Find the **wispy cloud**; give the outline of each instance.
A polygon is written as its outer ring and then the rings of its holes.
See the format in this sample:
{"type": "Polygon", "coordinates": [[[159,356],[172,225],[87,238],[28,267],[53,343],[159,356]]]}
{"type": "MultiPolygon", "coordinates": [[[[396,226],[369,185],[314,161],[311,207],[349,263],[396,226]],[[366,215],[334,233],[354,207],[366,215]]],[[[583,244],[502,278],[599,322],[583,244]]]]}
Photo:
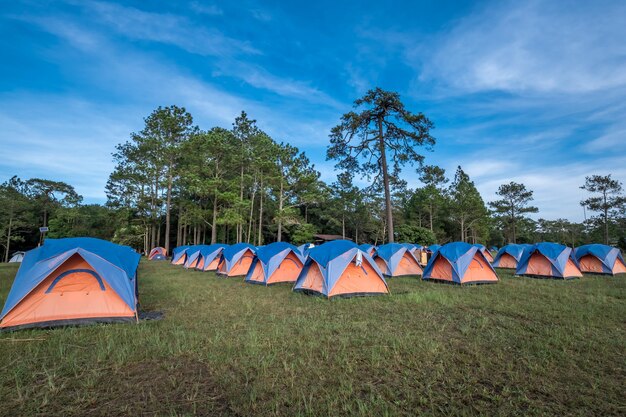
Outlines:
{"type": "Polygon", "coordinates": [[[425,82],[435,80],[466,91],[495,90],[518,92],[532,91],[541,92],[574,93],[589,92],[626,85],[626,45],[623,41],[626,37],[626,3],[604,1],[589,3],[585,2],[569,3],[531,0],[523,2],[490,2],[477,12],[461,20],[448,31],[436,38],[427,56],[422,55],[423,49],[418,50],[419,55],[410,56],[424,66],[420,78],[425,82]]]}
{"type": "Polygon", "coordinates": [[[110,155],[115,150],[115,144],[126,139],[131,128],[121,107],[113,114],[109,108],[104,112],[102,108],[79,98],[22,94],[2,94],[0,100],[0,122],[3,127],[0,137],[3,143],[13,145],[0,147],[0,174],[4,177],[18,175],[24,178],[33,177],[46,177],[67,182],[75,186],[78,192],[91,201],[103,201],[106,180],[113,167],[110,155]]]}
{"type": "Polygon", "coordinates": [[[136,8],[122,6],[114,3],[96,2],[84,2],[84,6],[93,11],[97,19],[112,28],[117,32],[132,39],[143,40],[171,44],[191,53],[203,55],[220,56],[233,56],[241,54],[256,54],[261,53],[247,41],[243,41],[226,36],[217,29],[208,27],[199,27],[185,17],[171,14],[147,12],[136,8]]]}

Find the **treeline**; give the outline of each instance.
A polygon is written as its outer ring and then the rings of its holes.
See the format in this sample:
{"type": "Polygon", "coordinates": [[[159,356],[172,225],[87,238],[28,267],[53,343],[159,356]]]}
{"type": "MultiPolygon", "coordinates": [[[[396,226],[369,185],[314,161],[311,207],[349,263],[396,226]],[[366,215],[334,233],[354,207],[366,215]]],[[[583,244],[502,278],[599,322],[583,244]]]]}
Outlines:
{"type": "Polygon", "coordinates": [[[257,245],[284,240],[297,244],[313,241],[316,233],[339,235],[356,241],[380,244],[393,240],[429,244],[458,240],[500,246],[508,242],[529,243],[540,241],[554,241],[574,246],[591,242],[605,242],[626,248],[626,206],[621,183],[608,176],[590,176],[581,187],[589,193],[589,198],[581,202],[590,215],[585,224],[563,220],[532,220],[526,216],[539,210],[532,205],[533,191],[512,181],[499,187],[497,201],[485,202],[471,179],[460,166],[452,176],[438,166],[421,164],[425,158],[416,151],[420,146],[433,147],[436,141],[430,134],[433,125],[423,114],[407,112],[397,94],[375,89],[355,102],[355,111],[345,114],[332,132],[327,158],[337,161],[338,179],[330,184],[321,181],[319,173],[303,152],[291,145],[277,141],[261,130],[254,119],[242,112],[229,129],[218,127],[204,130],[194,124],[192,116],[185,109],[174,106],[157,108],[145,120],[145,127],[118,146],[113,156],[116,166],[107,181],[107,205],[82,205],[82,199],[70,184],[40,179],[23,180],[15,176],[0,186],[0,242],[5,260],[13,250],[33,248],[40,240],[39,226],[49,227],[48,237],[92,236],[108,239],[146,251],[155,246],[173,247],[184,244],[248,242],[257,245]],[[423,186],[411,190],[401,178],[402,167],[407,164],[415,165],[423,186]],[[362,189],[352,181],[362,175],[370,179],[370,185],[362,189]]]}

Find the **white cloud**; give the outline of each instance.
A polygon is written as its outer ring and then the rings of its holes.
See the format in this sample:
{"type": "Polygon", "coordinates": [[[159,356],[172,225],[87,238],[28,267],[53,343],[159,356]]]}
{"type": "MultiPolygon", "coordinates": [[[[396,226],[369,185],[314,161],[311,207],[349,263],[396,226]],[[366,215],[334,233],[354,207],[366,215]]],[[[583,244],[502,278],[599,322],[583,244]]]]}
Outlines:
{"type": "Polygon", "coordinates": [[[421,76],[422,81],[437,80],[464,91],[498,90],[516,92],[582,93],[617,87],[626,85],[626,24],[626,2],[552,2],[536,1],[520,1],[491,2],[476,12],[462,19],[433,41],[428,56],[423,56],[423,49],[419,47],[417,55],[409,49],[408,54],[411,60],[425,66],[421,76]]]}
{"type": "Polygon", "coordinates": [[[135,8],[121,6],[113,3],[99,2],[93,2],[82,3],[94,12],[97,19],[111,27],[119,33],[132,39],[145,40],[174,45],[184,50],[195,54],[217,56],[232,56],[240,54],[256,54],[261,53],[248,42],[235,39],[226,36],[217,29],[197,26],[184,17],[171,14],[146,12],[135,8]]]}
{"type": "Polygon", "coordinates": [[[0,96],[0,123],[3,127],[0,137],[0,142],[4,144],[0,149],[0,174],[7,178],[16,174],[23,178],[44,177],[67,182],[75,186],[78,193],[90,200],[103,201],[106,180],[113,167],[111,155],[115,148],[115,144],[126,139],[130,130],[121,107],[116,114],[104,113],[101,108],[83,100],[74,98],[41,95],[17,94],[5,94],[0,96]]]}

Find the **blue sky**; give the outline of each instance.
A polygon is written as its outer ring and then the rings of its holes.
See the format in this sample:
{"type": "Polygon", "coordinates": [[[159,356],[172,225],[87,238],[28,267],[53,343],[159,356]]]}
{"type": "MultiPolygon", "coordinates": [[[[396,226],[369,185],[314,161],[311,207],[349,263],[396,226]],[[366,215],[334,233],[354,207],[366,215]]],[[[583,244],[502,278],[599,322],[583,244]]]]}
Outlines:
{"type": "MultiPolygon", "coordinates": [[[[452,175],[456,166],[461,164],[476,183],[486,201],[494,199],[498,185],[512,180],[524,183],[534,191],[539,217],[581,219],[584,175],[611,173],[626,184],[626,2],[463,1],[357,2],[191,2],[154,1],[116,2],[80,0],[74,1],[3,1],[0,17],[0,181],[16,174],[24,178],[37,176],[69,182],[90,202],[105,202],[104,185],[113,166],[110,155],[115,145],[142,128],[143,118],[158,106],[174,104],[188,108],[201,128],[229,127],[240,110],[246,110],[275,140],[289,142],[305,150],[326,181],[334,181],[333,162],[324,161],[329,130],[367,89],[377,86],[399,92],[410,110],[423,112],[436,123],[434,152],[426,152],[426,163],[441,165],[452,175]]],[[[412,187],[420,185],[413,168],[407,167],[404,175],[412,187]]]]}

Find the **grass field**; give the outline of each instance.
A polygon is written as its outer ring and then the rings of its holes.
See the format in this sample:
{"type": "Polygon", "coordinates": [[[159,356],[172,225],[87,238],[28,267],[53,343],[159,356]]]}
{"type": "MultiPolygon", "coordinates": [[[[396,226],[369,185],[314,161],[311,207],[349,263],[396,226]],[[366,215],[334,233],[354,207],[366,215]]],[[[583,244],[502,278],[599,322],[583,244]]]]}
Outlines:
{"type": "MultiPolygon", "coordinates": [[[[414,278],[390,279],[391,296],[332,300],[292,293],[289,286],[266,287],[243,284],[240,279],[226,279],[157,262],[142,262],[140,269],[140,294],[143,310],[164,310],[165,320],[0,334],[0,415],[120,416],[125,415],[228,415],[327,416],[350,415],[626,415],[626,277],[586,276],[580,280],[564,281],[515,278],[509,272],[499,271],[500,284],[466,287],[429,283],[414,278]]],[[[0,300],[3,304],[17,268],[13,265],[0,266],[0,300]]]]}

